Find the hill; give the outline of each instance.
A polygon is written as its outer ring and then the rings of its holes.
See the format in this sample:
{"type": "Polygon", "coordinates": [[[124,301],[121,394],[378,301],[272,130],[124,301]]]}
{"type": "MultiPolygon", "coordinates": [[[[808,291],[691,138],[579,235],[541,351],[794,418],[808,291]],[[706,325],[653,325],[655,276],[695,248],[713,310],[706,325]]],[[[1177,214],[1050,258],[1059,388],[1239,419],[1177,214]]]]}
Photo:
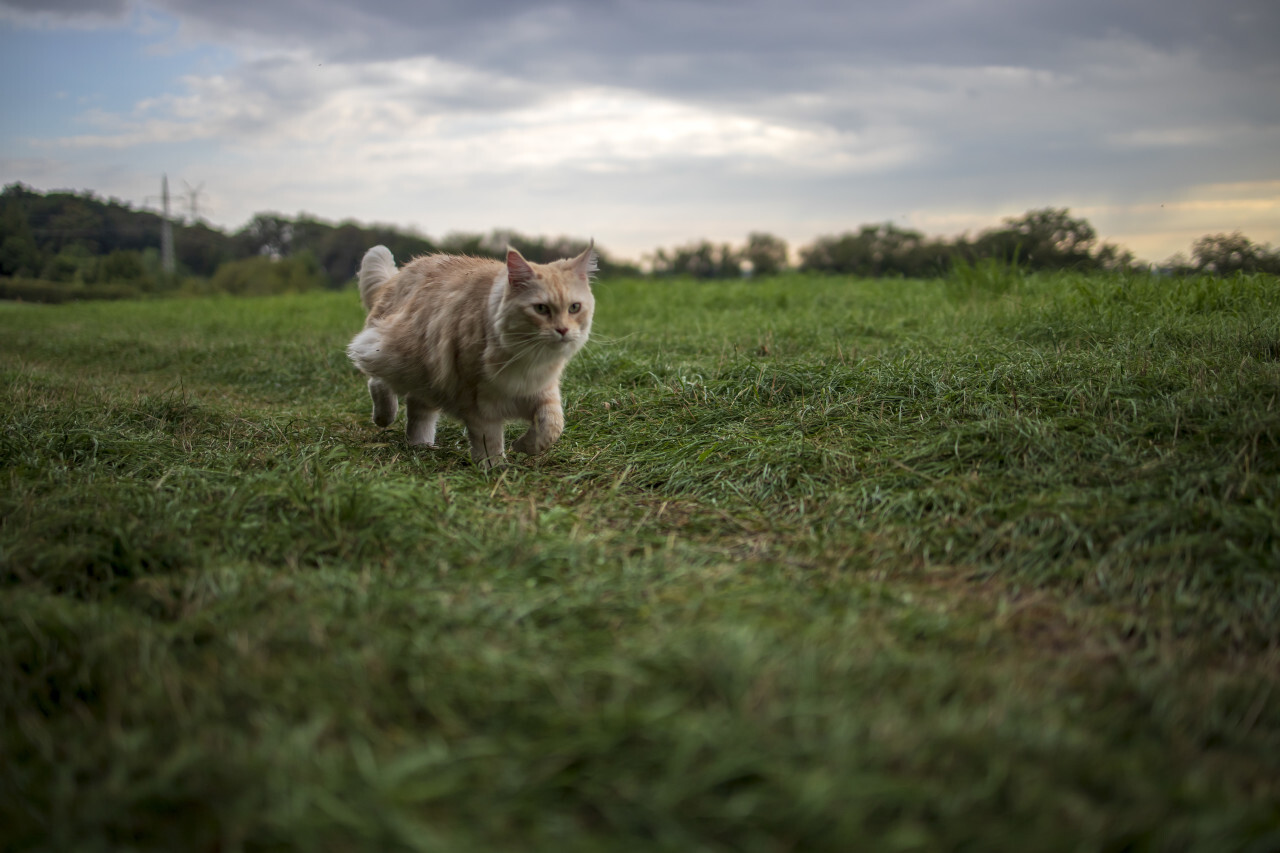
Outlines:
{"type": "MultiPolygon", "coordinates": [[[[232,234],[198,221],[173,221],[175,272],[171,277],[160,268],[162,216],[114,199],[103,199],[90,192],[39,192],[15,183],[0,193],[0,288],[6,279],[26,282],[29,292],[82,297],[125,296],[176,289],[187,279],[202,280],[204,290],[226,265],[263,257],[296,262],[288,275],[276,277],[292,283],[291,287],[341,288],[351,280],[365,251],[375,244],[386,245],[399,260],[438,250],[500,256],[508,243],[518,246],[529,259],[541,262],[576,254],[586,245],[586,239],[533,237],[509,231],[496,231],[488,235],[452,234],[439,241],[393,227],[350,222],[330,223],[302,213],[295,217],[261,212],[232,234]]],[[[617,262],[601,251],[602,274],[634,272],[634,268],[617,262]]]]}

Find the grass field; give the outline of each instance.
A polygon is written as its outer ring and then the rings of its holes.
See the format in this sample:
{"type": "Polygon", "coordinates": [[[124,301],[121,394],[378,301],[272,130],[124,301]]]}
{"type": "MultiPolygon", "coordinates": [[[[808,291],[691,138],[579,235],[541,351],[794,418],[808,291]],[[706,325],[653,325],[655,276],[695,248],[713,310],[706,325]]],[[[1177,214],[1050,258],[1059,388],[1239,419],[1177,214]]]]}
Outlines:
{"type": "Polygon", "coordinates": [[[981,266],[932,282],[786,278],[748,282],[608,281],[597,284],[596,338],[566,374],[566,435],[545,457],[487,475],[470,466],[461,427],[444,423],[438,450],[409,449],[401,431],[370,424],[366,391],[342,351],[363,320],[353,292],[276,298],[1,307],[0,750],[0,847],[6,850],[850,851],[1269,851],[1280,849],[1280,280],[1031,276],[981,266]]]}

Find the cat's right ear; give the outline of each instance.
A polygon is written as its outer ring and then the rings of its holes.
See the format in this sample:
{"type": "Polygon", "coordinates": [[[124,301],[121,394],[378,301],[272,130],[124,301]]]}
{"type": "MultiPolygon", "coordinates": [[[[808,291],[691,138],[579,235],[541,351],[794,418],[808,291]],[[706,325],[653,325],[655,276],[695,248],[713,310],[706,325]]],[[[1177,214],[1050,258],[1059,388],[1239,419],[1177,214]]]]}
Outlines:
{"type": "Polygon", "coordinates": [[[594,249],[594,238],[591,238],[588,247],[579,255],[570,262],[574,269],[581,277],[589,282],[592,275],[598,271],[598,259],[594,249]]]}
{"type": "Polygon", "coordinates": [[[534,273],[528,262],[514,248],[508,247],[506,262],[509,286],[513,288],[522,288],[528,285],[534,278],[534,273]]]}

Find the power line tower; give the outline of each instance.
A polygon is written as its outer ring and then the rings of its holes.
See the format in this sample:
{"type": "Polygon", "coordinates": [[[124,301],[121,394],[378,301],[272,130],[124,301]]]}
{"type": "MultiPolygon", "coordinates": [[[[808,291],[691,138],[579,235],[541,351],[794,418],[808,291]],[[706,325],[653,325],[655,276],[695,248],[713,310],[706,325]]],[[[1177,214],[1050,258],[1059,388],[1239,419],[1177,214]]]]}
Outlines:
{"type": "Polygon", "coordinates": [[[172,223],[170,216],[170,198],[167,174],[162,174],[162,189],[161,193],[162,205],[161,246],[161,261],[162,269],[166,277],[172,277],[175,270],[174,247],[172,223]]]}
{"type": "Polygon", "coordinates": [[[191,222],[196,224],[200,219],[200,212],[199,197],[204,191],[205,183],[201,182],[198,186],[194,187],[184,180],[183,183],[186,188],[184,195],[188,202],[189,213],[191,222]]]}

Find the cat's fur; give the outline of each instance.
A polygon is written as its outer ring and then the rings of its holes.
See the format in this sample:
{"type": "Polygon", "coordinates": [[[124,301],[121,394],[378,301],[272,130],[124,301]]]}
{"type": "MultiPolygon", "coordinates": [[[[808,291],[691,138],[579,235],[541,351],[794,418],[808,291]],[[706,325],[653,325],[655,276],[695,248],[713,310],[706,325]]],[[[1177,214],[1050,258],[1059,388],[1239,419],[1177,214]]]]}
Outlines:
{"type": "Polygon", "coordinates": [[[379,245],[366,252],[358,275],[361,300],[368,313],[365,328],[348,344],[348,356],[368,379],[375,424],[386,427],[396,419],[399,395],[406,399],[408,442],[413,445],[434,445],[438,416],[444,411],[466,425],[473,462],[486,468],[503,461],[503,421],[523,418],[531,424],[527,432],[513,443],[512,449],[528,454],[541,454],[557,440],[565,425],[558,383],[565,365],[588,340],[594,304],[589,280],[597,265],[592,247],[576,257],[545,264],[529,263],[514,249],[509,249],[505,261],[439,254],[418,257],[398,270],[389,249],[379,245]]]}

